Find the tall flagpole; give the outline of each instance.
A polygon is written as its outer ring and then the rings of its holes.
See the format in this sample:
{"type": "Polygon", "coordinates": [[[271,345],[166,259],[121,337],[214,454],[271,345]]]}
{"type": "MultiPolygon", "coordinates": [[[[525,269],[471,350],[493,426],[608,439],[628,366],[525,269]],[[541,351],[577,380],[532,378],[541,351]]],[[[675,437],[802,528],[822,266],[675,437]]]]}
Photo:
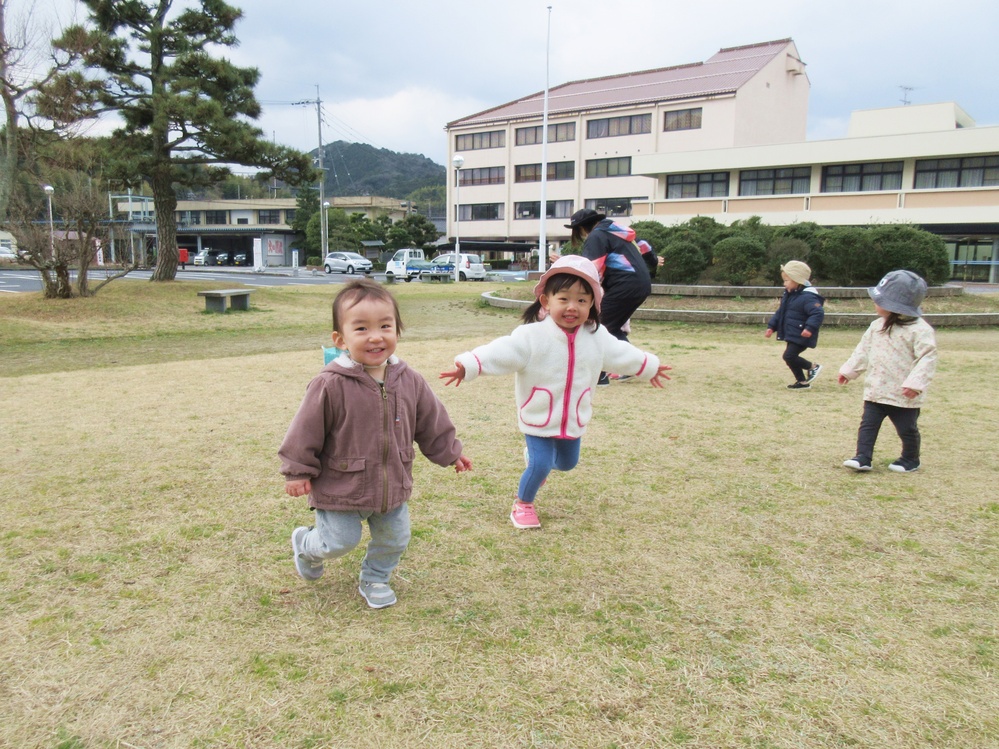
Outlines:
{"type": "Polygon", "coordinates": [[[546,267],[548,253],[546,232],[547,210],[546,190],[547,184],[547,157],[549,102],[550,37],[551,15],[552,6],[547,6],[548,14],[548,19],[546,45],[546,76],[544,93],[542,139],[541,185],[540,208],[539,255],[539,271],[543,273],[546,267]]]}

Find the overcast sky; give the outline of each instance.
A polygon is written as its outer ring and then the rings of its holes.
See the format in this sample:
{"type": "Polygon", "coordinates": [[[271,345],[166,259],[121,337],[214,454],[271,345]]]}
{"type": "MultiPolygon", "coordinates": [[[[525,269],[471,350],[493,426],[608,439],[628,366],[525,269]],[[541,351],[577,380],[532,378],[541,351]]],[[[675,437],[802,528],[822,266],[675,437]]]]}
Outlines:
{"type": "MultiPolygon", "coordinates": [[[[717,0],[706,2],[659,0],[412,0],[408,2],[341,0],[228,0],[245,12],[235,31],[241,43],[230,55],[237,64],[256,66],[262,73],[256,94],[265,111],[258,124],[270,139],[305,150],[316,148],[319,136],[315,107],[290,104],[319,97],[323,103],[323,140],[363,142],[393,151],[422,154],[443,165],[447,157],[444,123],[545,89],[547,46],[549,51],[548,79],[551,87],[573,80],[703,61],[722,48],[792,37],[804,61],[811,85],[808,139],[844,137],[851,110],[897,106],[904,97],[914,104],[957,101],[979,125],[999,125],[999,2],[992,0],[717,0]],[[550,6],[551,34],[546,46],[550,6]]],[[[7,0],[11,7],[34,3],[54,9],[62,22],[71,19],[72,0],[7,0]]]]}

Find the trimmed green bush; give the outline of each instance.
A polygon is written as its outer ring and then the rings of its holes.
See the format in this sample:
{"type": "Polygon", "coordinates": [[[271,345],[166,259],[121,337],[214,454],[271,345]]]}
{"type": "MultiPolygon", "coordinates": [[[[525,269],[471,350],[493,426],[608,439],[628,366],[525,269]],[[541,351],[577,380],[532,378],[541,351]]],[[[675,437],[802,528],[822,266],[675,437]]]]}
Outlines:
{"type": "Polygon", "coordinates": [[[318,256],[311,256],[307,258],[306,263],[309,266],[318,266],[322,264],[322,259],[318,256]]]}
{"type": "Polygon", "coordinates": [[[780,267],[785,263],[791,260],[799,260],[807,263],[811,250],[810,244],[800,239],[791,237],[775,237],[767,248],[765,264],[763,270],[765,279],[775,285],[782,285],[782,280],[780,267]]]}
{"type": "Polygon", "coordinates": [[[701,246],[691,241],[680,239],[669,241],[663,248],[661,254],[665,261],[658,273],[658,280],[663,283],[674,284],[696,283],[701,273],[707,268],[709,261],[701,246]]]}
{"type": "Polygon", "coordinates": [[[745,285],[761,273],[766,257],[766,247],[763,242],[750,236],[738,235],[723,239],[716,244],[713,249],[713,257],[723,279],[734,285],[745,285]]]}

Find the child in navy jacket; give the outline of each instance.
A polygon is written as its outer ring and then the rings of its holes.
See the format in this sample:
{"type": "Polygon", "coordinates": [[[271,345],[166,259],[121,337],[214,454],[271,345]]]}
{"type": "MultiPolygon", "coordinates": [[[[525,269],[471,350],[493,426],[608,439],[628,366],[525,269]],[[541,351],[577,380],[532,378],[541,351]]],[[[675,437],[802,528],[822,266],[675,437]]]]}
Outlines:
{"type": "Polygon", "coordinates": [[[780,267],[784,290],[779,307],[768,322],[765,338],[770,338],[775,331],[778,340],[786,341],[786,347],[782,358],[795,377],[795,382],[786,387],[793,390],[810,388],[810,384],[818,375],[822,368],[820,364],[811,362],[801,356],[806,348],[816,348],[819,330],[824,318],[824,299],[809,282],[811,271],[808,265],[800,261],[792,260],[780,267]]]}

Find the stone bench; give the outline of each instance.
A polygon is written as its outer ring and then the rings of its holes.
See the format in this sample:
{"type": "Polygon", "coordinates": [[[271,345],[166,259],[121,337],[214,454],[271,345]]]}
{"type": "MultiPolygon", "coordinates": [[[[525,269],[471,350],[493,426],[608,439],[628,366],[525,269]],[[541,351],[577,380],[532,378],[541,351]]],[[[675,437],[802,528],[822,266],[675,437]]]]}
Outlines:
{"type": "Polygon", "coordinates": [[[434,271],[425,271],[421,273],[421,278],[427,278],[429,281],[434,282],[448,283],[454,280],[454,271],[442,270],[436,270],[434,271]]]}
{"type": "Polygon", "coordinates": [[[223,289],[225,290],[198,291],[198,296],[205,297],[206,312],[223,313],[227,311],[227,300],[229,300],[229,308],[233,310],[249,311],[250,305],[249,298],[254,289],[223,289]]]}

